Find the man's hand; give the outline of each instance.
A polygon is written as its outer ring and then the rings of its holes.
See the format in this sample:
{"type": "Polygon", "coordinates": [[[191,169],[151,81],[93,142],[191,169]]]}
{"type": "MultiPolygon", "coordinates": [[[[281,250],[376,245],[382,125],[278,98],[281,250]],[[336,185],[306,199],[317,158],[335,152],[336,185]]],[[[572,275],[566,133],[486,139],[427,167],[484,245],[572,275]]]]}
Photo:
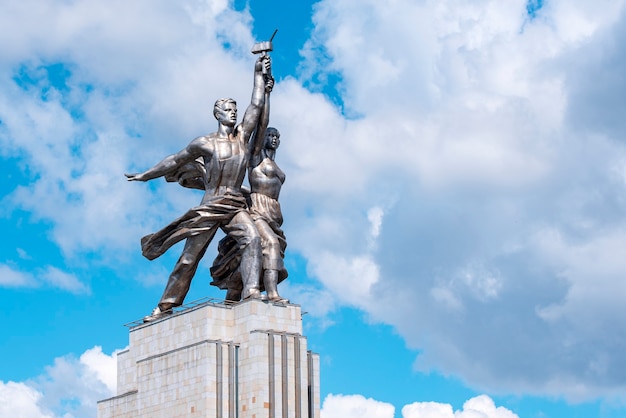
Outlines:
{"type": "Polygon", "coordinates": [[[125,174],[126,178],[127,176],[128,181],[145,181],[147,180],[143,177],[142,173],[138,173],[136,174],[125,174]]]}
{"type": "Polygon", "coordinates": [[[270,55],[261,55],[257,60],[255,64],[255,71],[260,71],[264,74],[271,74],[271,60],[269,56],[270,55]]]}

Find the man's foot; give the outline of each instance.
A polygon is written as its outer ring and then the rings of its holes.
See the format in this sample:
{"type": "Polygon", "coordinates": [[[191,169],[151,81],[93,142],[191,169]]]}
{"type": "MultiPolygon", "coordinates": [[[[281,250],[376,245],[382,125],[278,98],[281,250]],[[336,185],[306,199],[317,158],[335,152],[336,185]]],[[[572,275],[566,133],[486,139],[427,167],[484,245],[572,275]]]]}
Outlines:
{"type": "Polygon", "coordinates": [[[158,305],[152,312],[150,315],[144,317],[143,320],[144,323],[155,321],[162,318],[172,314],[172,309],[170,308],[166,310],[162,311],[158,305]]]}
{"type": "Polygon", "coordinates": [[[226,294],[225,301],[228,303],[235,303],[240,301],[242,292],[241,290],[232,289],[228,289],[226,294]]]}

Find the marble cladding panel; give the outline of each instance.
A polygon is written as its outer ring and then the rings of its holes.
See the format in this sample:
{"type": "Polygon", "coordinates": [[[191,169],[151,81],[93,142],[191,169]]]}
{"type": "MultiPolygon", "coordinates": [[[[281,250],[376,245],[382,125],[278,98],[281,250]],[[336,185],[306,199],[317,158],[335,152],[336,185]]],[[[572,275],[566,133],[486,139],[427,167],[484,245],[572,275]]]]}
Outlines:
{"type": "Polygon", "coordinates": [[[104,401],[98,403],[98,418],[136,418],[137,402],[137,392],[123,396],[117,397],[104,401]]]}
{"type": "Polygon", "coordinates": [[[311,403],[313,404],[313,416],[309,418],[320,418],[321,399],[320,394],[320,359],[319,354],[311,353],[312,369],[313,380],[312,391],[314,395],[311,403]]]}
{"type": "Polygon", "coordinates": [[[190,346],[164,355],[141,361],[137,364],[138,372],[138,392],[142,395],[138,406],[140,411],[148,410],[154,405],[159,405],[159,413],[166,414],[164,416],[185,416],[194,410],[194,414],[201,413],[207,405],[205,393],[210,392],[215,392],[215,371],[208,365],[213,363],[211,352],[215,350],[212,343],[205,343],[190,346]]]}

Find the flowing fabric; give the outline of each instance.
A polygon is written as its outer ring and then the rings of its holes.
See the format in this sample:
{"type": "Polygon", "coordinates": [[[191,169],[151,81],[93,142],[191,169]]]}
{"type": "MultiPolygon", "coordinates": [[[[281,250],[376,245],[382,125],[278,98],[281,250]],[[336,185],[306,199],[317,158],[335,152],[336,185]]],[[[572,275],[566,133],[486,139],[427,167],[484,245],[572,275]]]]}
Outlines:
{"type": "MultiPolygon", "coordinates": [[[[281,228],[283,218],[279,202],[263,194],[251,193],[250,198],[250,215],[255,222],[265,222],[271,229],[272,238],[279,242],[278,248],[270,244],[268,237],[261,233],[261,243],[263,258],[263,265],[265,269],[270,268],[278,270],[279,274],[278,281],[282,281],[289,275],[283,264],[284,254],[287,244],[285,236],[281,228]]],[[[218,247],[218,254],[211,268],[211,274],[213,278],[211,284],[222,289],[228,289],[241,290],[241,277],[238,271],[240,260],[240,249],[235,239],[229,235],[220,240],[218,247]]],[[[263,282],[260,289],[263,290],[263,282]]]]}
{"type": "MultiPolygon", "coordinates": [[[[246,199],[240,194],[226,193],[189,210],[183,215],[162,229],[141,239],[142,253],[147,259],[152,260],[162,255],[173,245],[189,237],[204,233],[215,234],[218,227],[228,224],[239,211],[246,210],[246,199]]],[[[232,233],[236,234],[236,226],[232,233]]]]}

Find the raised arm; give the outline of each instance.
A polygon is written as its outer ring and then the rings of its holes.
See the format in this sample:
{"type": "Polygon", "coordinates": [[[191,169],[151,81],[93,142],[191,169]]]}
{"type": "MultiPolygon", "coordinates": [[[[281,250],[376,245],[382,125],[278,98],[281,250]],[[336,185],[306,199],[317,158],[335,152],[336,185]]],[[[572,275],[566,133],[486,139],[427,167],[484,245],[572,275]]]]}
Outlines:
{"type": "Polygon", "coordinates": [[[204,138],[200,137],[191,142],[186,148],[175,154],[168,156],[151,168],[142,173],[132,174],[125,174],[129,181],[146,181],[170,174],[183,165],[193,161],[200,155],[200,143],[204,138]]]}
{"type": "Polygon", "coordinates": [[[249,151],[249,167],[252,168],[257,166],[261,161],[261,152],[264,146],[267,128],[269,123],[270,107],[270,94],[273,88],[274,81],[270,74],[266,82],[264,105],[261,112],[258,123],[251,140],[248,145],[249,151]]]}
{"type": "Polygon", "coordinates": [[[242,122],[239,127],[242,131],[242,135],[244,140],[247,144],[251,136],[257,125],[265,100],[265,77],[263,73],[263,68],[265,68],[267,74],[271,74],[271,62],[269,56],[261,56],[255,63],[254,82],[251,101],[244,114],[242,122]]]}

